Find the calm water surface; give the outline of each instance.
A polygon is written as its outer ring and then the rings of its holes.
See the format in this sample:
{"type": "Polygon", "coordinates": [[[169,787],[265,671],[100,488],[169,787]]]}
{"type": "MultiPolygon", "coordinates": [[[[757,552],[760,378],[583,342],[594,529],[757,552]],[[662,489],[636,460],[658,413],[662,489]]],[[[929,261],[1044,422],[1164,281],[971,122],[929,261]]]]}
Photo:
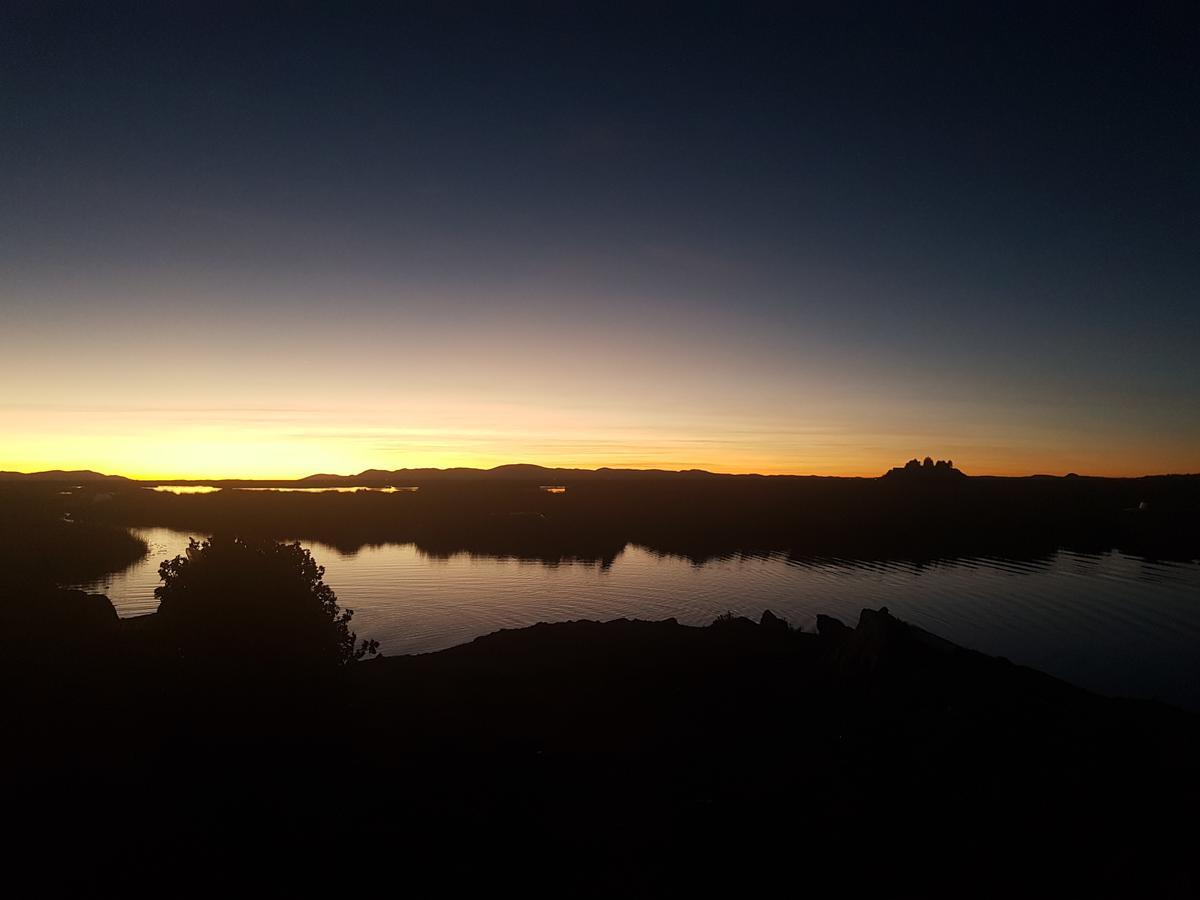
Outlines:
{"type": "MultiPolygon", "coordinates": [[[[449,647],[497,629],[573,619],[675,618],[686,624],[705,624],[727,610],[757,618],[766,607],[806,630],[813,630],[817,613],[834,615],[853,625],[861,608],[887,606],[897,615],[962,645],[1008,658],[1107,694],[1159,698],[1200,710],[1200,564],[1152,562],[1116,553],[1087,555],[1063,552],[1039,562],[975,559],[922,565],[835,560],[798,563],[781,558],[726,558],[699,566],[675,557],[661,557],[631,544],[610,567],[574,563],[557,565],[461,555],[445,560],[427,557],[411,545],[384,545],[346,554],[320,543],[303,542],[326,569],[326,578],[344,607],[355,609],[354,626],[360,636],[378,639],[387,654],[425,652],[449,647]]],[[[154,611],[158,563],[184,550],[189,534],[155,527],[135,530],[150,546],[148,557],[133,567],[82,586],[108,595],[123,617],[154,611]]]]}

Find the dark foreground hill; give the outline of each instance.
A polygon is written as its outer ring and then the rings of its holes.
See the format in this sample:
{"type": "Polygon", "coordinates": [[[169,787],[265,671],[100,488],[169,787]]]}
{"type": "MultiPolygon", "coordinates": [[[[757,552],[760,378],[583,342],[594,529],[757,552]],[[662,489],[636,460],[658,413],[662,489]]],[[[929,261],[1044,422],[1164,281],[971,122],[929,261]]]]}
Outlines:
{"type": "Polygon", "coordinates": [[[78,876],[96,885],[113,879],[176,893],[314,890],[583,896],[758,895],[817,891],[884,896],[1190,896],[1200,887],[1195,854],[1199,735],[1196,717],[1158,705],[1101,698],[1027,669],[954,646],[879,611],[865,610],[855,628],[822,618],[818,634],[796,632],[774,617],[720,620],[705,629],[664,622],[573,622],[500,632],[440,653],[361,662],[322,676],[284,676],[276,670],[195,668],[162,651],[156,616],[121,622],[106,613],[104,597],[47,597],[53,618],[26,612],[48,606],[8,602],[5,640],[7,813],[16,835],[5,847],[11,864],[59,884],[78,876]]]}

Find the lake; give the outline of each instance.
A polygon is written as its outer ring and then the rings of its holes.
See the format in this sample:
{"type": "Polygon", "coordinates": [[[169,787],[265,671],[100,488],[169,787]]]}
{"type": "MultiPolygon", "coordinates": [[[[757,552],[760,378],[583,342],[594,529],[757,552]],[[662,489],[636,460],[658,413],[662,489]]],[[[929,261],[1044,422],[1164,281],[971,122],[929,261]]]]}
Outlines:
{"type": "MultiPolygon", "coordinates": [[[[1093,555],[1064,552],[1042,560],[969,559],[923,564],[828,559],[799,562],[781,557],[730,557],[699,565],[629,545],[609,567],[577,563],[551,564],[461,555],[446,559],[430,558],[410,544],[372,545],[349,555],[320,543],[302,542],[326,568],[326,579],[344,607],[355,609],[354,627],[360,636],[378,639],[385,654],[420,653],[446,648],[499,629],[570,619],[675,618],[686,624],[704,625],[726,610],[756,618],[767,608],[805,630],[813,630],[818,612],[836,616],[853,625],[861,608],[887,606],[897,616],[962,645],[1024,664],[1109,695],[1158,698],[1200,711],[1200,564],[1149,561],[1115,552],[1093,555]]],[[[149,544],[149,554],[130,569],[78,586],[107,594],[123,617],[153,612],[158,563],[185,550],[189,534],[164,528],[133,529],[149,544]]]]}

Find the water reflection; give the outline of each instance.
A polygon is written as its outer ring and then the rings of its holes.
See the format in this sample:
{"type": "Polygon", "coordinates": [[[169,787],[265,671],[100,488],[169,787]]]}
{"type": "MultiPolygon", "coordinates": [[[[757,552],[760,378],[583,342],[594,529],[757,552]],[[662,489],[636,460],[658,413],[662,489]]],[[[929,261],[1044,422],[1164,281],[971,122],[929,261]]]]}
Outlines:
{"type": "Polygon", "coordinates": [[[160,485],[148,489],[157,492],[171,493],[176,495],[197,494],[205,494],[220,491],[220,487],[201,485],[160,485]]]}
{"type": "MultiPolygon", "coordinates": [[[[357,486],[334,486],[330,487],[235,487],[230,490],[253,492],[296,493],[357,493],[361,492],[378,493],[410,493],[419,491],[419,486],[395,486],[379,487],[357,486]]],[[[146,489],[158,492],[170,493],[178,495],[215,493],[224,489],[219,486],[199,485],[159,485],[146,489]]]]}
{"type": "Polygon", "coordinates": [[[323,493],[390,493],[405,492],[410,493],[420,491],[418,486],[358,487],[346,487],[253,487],[237,488],[237,490],[252,492],[323,493]]]}
{"type": "MultiPolygon", "coordinates": [[[[354,624],[361,636],[378,639],[388,654],[422,652],[449,647],[497,629],[565,619],[676,618],[687,624],[706,624],[723,611],[756,617],[766,608],[811,631],[820,612],[854,623],[861,608],[887,605],[895,614],[963,645],[1008,658],[1106,693],[1160,698],[1200,709],[1200,564],[1153,562],[1117,553],[1089,554],[1062,552],[1039,559],[978,558],[917,563],[731,555],[700,564],[630,545],[608,565],[566,562],[556,565],[462,554],[435,558],[410,545],[384,544],[346,553],[324,544],[304,542],[326,568],[326,578],[344,605],[356,609],[354,624]]],[[[138,530],[152,550],[132,569],[85,585],[108,594],[123,616],[153,611],[158,564],[185,548],[189,534],[159,528],[138,530]]]]}

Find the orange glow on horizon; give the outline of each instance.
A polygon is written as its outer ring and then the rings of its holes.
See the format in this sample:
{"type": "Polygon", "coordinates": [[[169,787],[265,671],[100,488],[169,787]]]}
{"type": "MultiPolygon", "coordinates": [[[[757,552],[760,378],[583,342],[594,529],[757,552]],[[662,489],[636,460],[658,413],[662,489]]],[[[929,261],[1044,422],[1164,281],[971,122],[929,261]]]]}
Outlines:
{"type": "MultiPolygon", "coordinates": [[[[779,464],[760,457],[743,461],[735,459],[680,460],[676,455],[654,455],[641,448],[621,460],[587,455],[568,457],[468,453],[431,456],[422,452],[400,459],[360,458],[353,452],[307,452],[275,442],[252,445],[227,444],[217,447],[208,442],[184,446],[158,445],[168,463],[148,461],[131,465],[120,458],[120,446],[106,452],[47,453],[0,458],[0,470],[30,473],[51,470],[90,470],[140,481],[204,480],[297,480],[314,474],[353,475],[368,469],[486,469],[517,463],[564,469],[688,470],[699,469],[717,474],[805,475],[874,478],[914,457],[939,454],[933,447],[928,455],[917,447],[880,457],[847,459],[816,458],[779,464]]],[[[1012,476],[1080,474],[1101,477],[1135,477],[1151,474],[1177,474],[1197,471],[1196,466],[1150,471],[1119,463],[1090,467],[1069,459],[1052,460],[1046,465],[1005,465],[997,460],[973,462],[970,456],[958,456],[954,464],[968,475],[1012,476]]],[[[101,450],[95,444],[87,450],[101,450]]]]}
{"type": "Polygon", "coordinates": [[[1153,423],[1107,416],[1107,411],[1026,398],[983,405],[970,390],[914,379],[898,379],[864,366],[835,366],[810,357],[781,363],[723,343],[655,343],[649,331],[621,339],[590,336],[553,342],[540,333],[508,335],[507,343],[456,345],[456,355],[441,357],[419,341],[399,359],[393,343],[371,334],[353,340],[354,357],[313,355],[308,340],[259,337],[267,351],[222,343],[223,360],[210,346],[139,341],[136,331],[109,345],[67,335],[60,355],[36,353],[36,334],[0,362],[0,470],[86,469],[143,480],[214,479],[292,480],[320,473],[351,475],[367,469],[479,467],[527,462],[552,468],[700,469],[716,473],[876,477],[916,456],[951,459],[969,475],[1081,474],[1119,477],[1200,471],[1200,446],[1187,419],[1167,433],[1153,423]]]}
{"type": "Polygon", "coordinates": [[[954,428],[935,420],[904,428],[892,423],[837,420],[829,412],[830,424],[785,427],[754,411],[723,416],[596,409],[581,411],[448,400],[411,405],[401,410],[352,408],[343,410],[161,409],[140,410],[0,408],[0,470],[25,471],[86,469],[143,480],[208,479],[293,480],[320,473],[352,475],[367,469],[492,467],[519,462],[554,468],[700,469],[716,473],[876,477],[914,457],[948,458],[969,475],[1084,474],[1102,476],[1132,476],[1200,471],[1192,446],[1158,444],[1147,439],[1066,442],[1055,430],[1028,431],[1020,439],[985,428],[954,428]]]}

